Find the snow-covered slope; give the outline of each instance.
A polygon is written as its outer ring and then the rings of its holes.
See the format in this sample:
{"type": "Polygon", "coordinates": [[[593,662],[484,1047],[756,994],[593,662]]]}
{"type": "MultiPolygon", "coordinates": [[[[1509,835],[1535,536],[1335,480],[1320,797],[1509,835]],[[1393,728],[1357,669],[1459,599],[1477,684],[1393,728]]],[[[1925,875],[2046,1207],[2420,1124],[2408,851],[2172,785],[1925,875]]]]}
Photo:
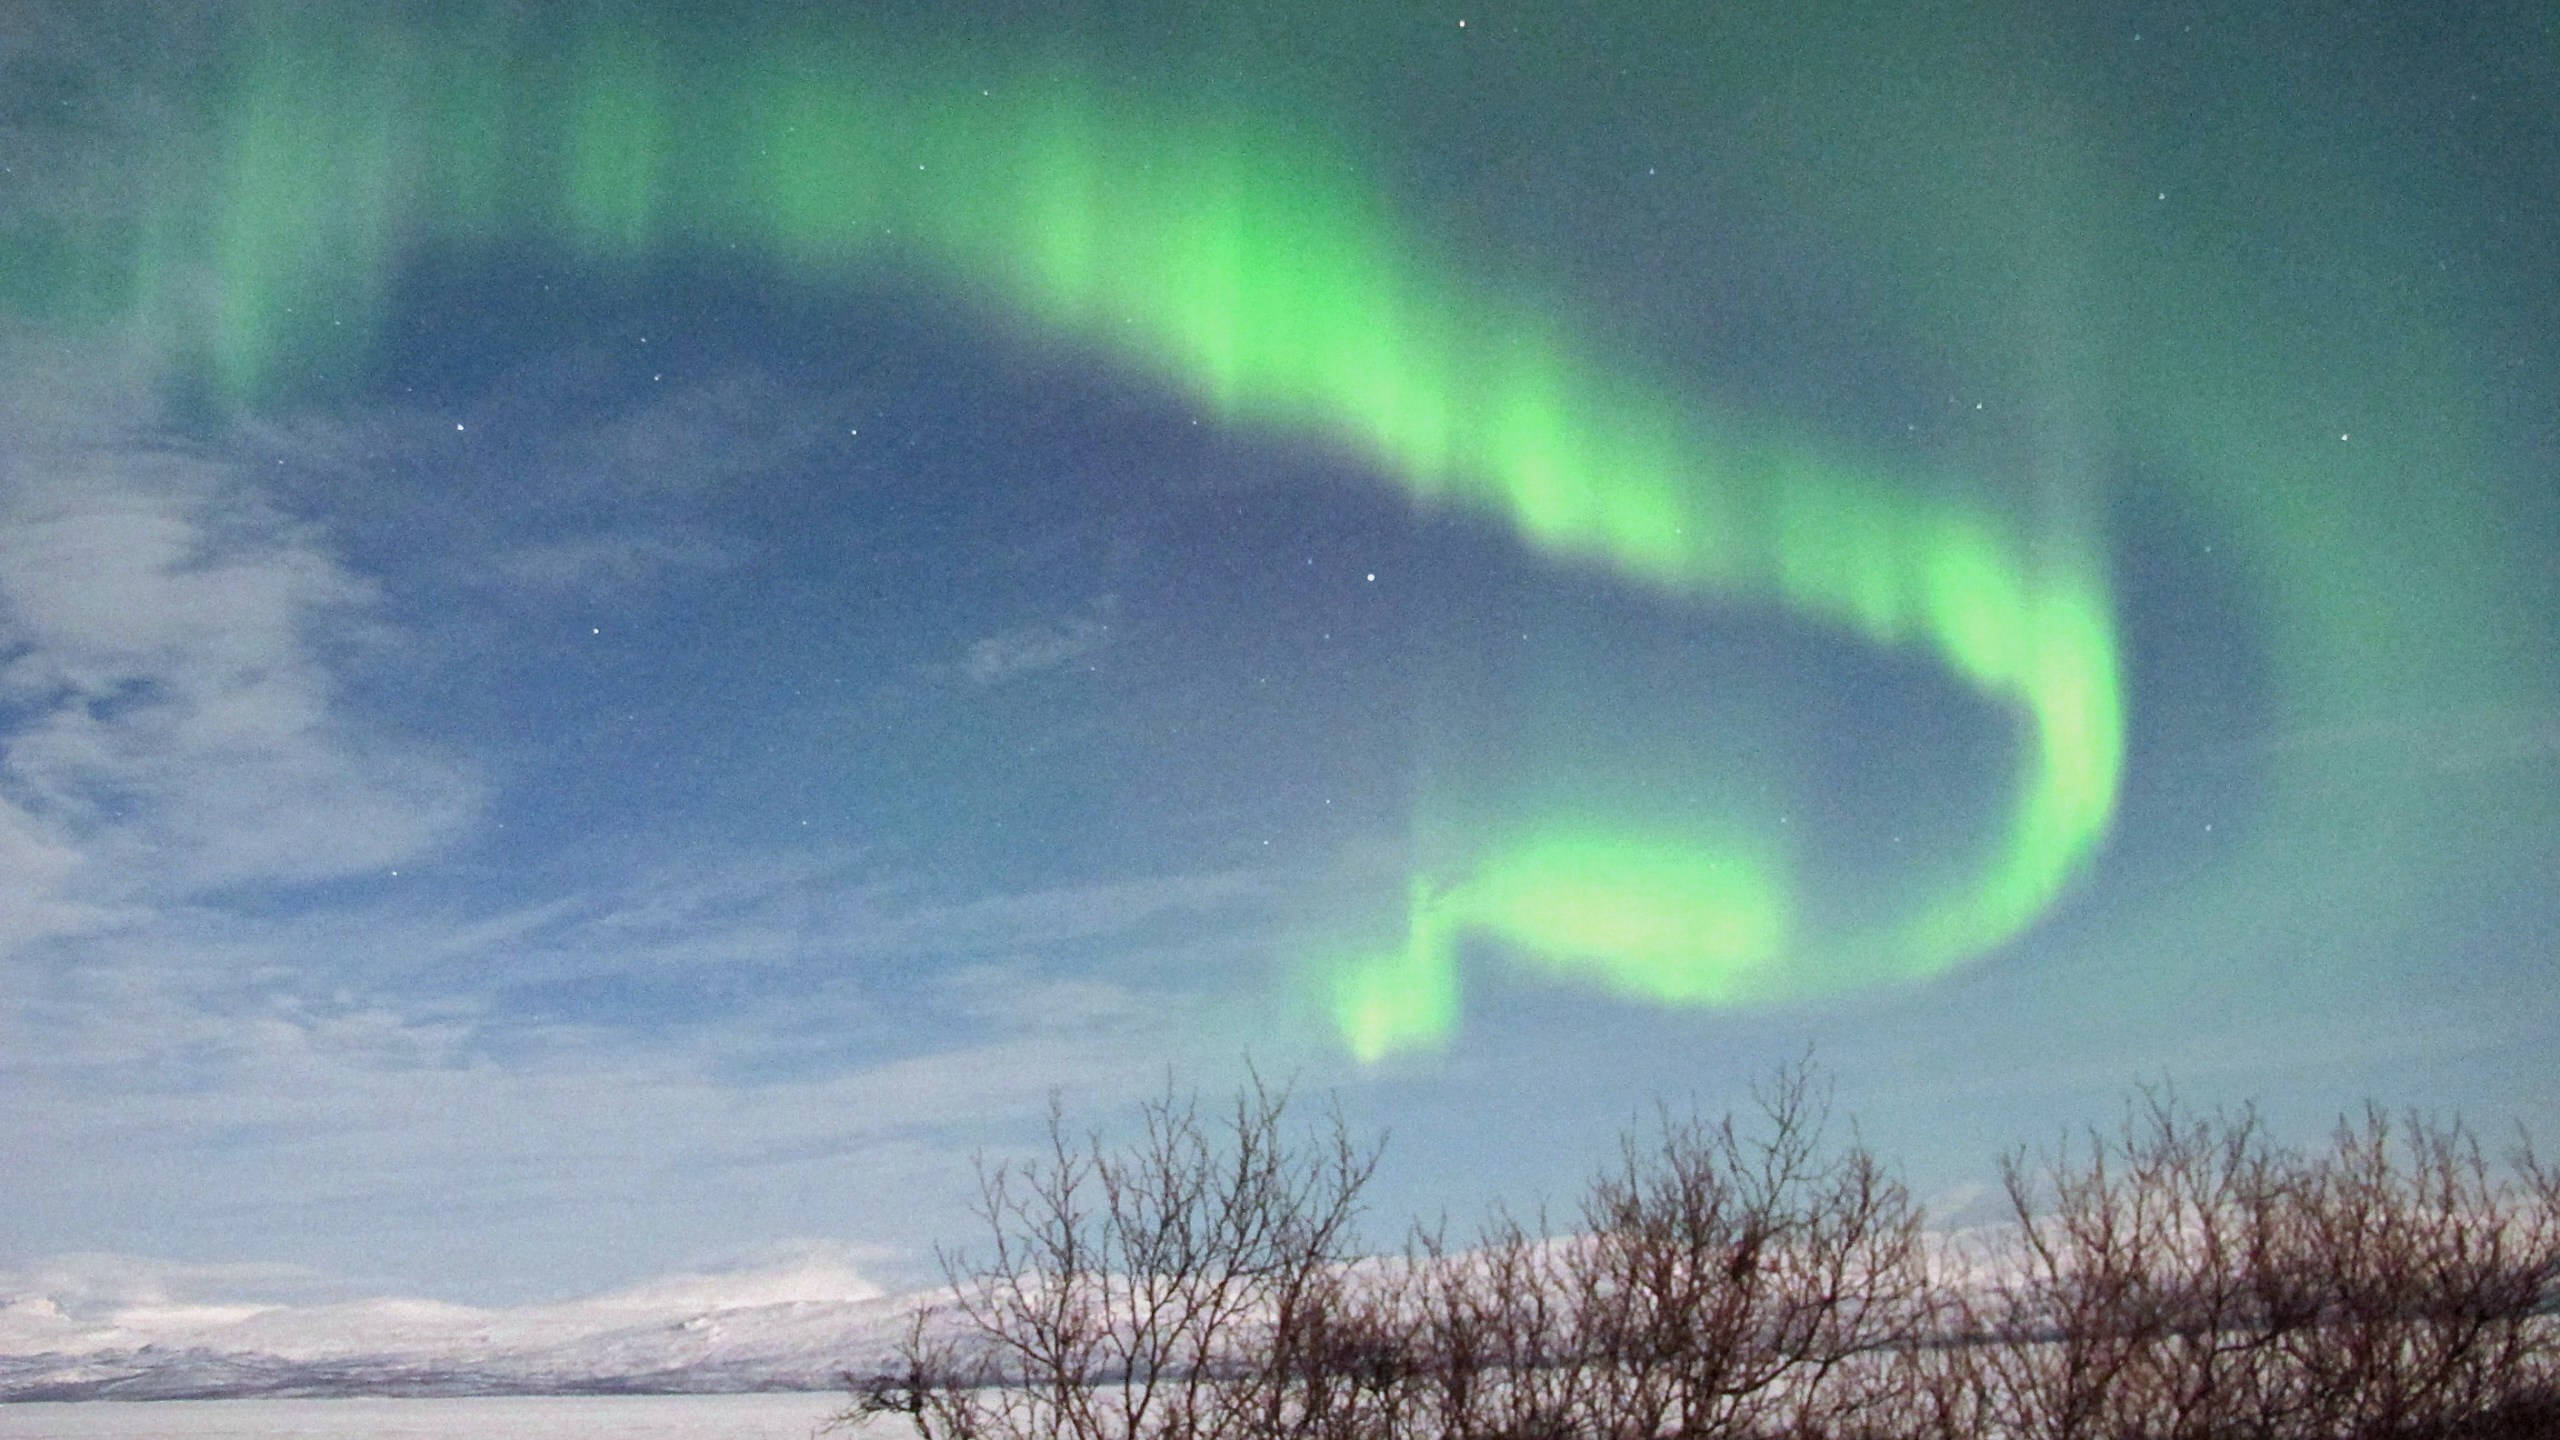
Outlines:
{"type": "Polygon", "coordinates": [[[673,1276],[598,1297],[558,1304],[485,1309],[427,1301],[382,1299],[316,1304],[193,1304],[153,1300],[117,1305],[71,1305],[42,1293],[0,1294],[0,1399],[159,1398],[265,1395],[422,1395],[728,1391],[841,1388],[845,1372],[861,1372],[886,1359],[917,1304],[913,1298],[886,1296],[840,1261],[810,1256],[791,1263],[738,1273],[673,1276]]]}
{"type": "MultiPolygon", "coordinates": [[[[668,1276],[599,1296],[556,1304],[486,1309],[422,1300],[372,1299],[323,1303],[250,1303],[159,1282],[117,1257],[83,1257],[80,1272],[14,1277],[0,1270],[0,1400],[341,1395],[423,1396],[721,1392],[842,1389],[846,1378],[884,1368],[927,1295],[891,1296],[861,1277],[842,1248],[819,1245],[749,1269],[668,1276]]],[[[1932,1263],[1961,1286],[1988,1287],[2017,1262],[2004,1230],[1992,1228],[1929,1235],[1932,1263]]]]}

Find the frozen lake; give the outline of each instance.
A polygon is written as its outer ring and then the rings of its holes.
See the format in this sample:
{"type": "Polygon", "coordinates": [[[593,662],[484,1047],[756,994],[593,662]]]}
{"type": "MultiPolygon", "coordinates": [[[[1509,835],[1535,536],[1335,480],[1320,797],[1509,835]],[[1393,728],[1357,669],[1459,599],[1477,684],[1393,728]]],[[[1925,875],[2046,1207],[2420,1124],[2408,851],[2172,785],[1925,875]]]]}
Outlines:
{"type": "MultiPolygon", "coordinates": [[[[0,1440],[810,1440],[847,1401],[841,1394],[784,1394],[672,1396],[278,1399],[0,1404],[0,1440]]],[[[896,1427],[875,1426],[857,1433],[884,1438],[900,1433],[896,1427]]]]}

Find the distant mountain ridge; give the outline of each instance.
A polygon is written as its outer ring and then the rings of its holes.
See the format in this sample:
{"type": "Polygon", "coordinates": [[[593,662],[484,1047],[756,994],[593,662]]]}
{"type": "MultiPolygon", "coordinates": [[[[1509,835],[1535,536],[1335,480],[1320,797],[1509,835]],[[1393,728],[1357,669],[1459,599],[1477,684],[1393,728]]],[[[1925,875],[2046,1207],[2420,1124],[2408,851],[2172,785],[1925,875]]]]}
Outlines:
{"type": "Polygon", "coordinates": [[[884,1295],[846,1270],[799,1268],[725,1276],[678,1276],[597,1298],[550,1305],[485,1309],[423,1301],[377,1300],[311,1305],[140,1305],[86,1315],[68,1312],[46,1295],[0,1296],[0,1401],[338,1396],[432,1397],[478,1395],[705,1393],[841,1389],[844,1375],[887,1359],[922,1297],[884,1295]]]}

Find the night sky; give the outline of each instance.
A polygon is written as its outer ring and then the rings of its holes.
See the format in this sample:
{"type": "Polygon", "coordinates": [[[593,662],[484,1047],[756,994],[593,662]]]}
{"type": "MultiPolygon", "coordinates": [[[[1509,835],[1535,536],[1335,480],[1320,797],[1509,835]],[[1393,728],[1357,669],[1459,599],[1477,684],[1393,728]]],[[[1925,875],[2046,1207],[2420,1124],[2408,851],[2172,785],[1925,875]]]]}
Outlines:
{"type": "Polygon", "coordinates": [[[2255,1102],[2298,1137],[2372,1097],[2560,1140],[2560,25],[2543,4],[757,4],[9,4],[0,13],[0,1242],[0,1277],[94,1251],[347,1289],[522,1300],[823,1240],[905,1284],[966,1229],[971,1157],[1023,1143],[1051,1093],[1100,1122],[1168,1082],[1220,1091],[1257,1065],[1391,1133],[1379,1216],[1563,1199],[1656,1099],[1717,1109],[1808,1048],[1942,1221],[1966,1221],[2000,1151],[2108,1117],[2130,1084],[2166,1079],[2203,1104],[2255,1102]]]}

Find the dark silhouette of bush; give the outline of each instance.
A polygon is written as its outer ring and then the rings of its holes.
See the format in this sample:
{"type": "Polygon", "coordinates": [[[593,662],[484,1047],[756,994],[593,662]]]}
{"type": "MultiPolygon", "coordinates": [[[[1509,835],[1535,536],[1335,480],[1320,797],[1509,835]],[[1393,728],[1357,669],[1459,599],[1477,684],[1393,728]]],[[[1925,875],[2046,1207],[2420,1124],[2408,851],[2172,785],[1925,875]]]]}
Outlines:
{"type": "Polygon", "coordinates": [[[1293,1132],[1284,1095],[1254,1081],[1218,1125],[1172,1095],[1145,1107],[1140,1140],[1120,1152],[1069,1139],[1054,1106],[1045,1160],[982,1172],[983,1261],[946,1257],[949,1300],[917,1317],[896,1367],[860,1384],[853,1416],[902,1416],[924,1440],[1284,1440],[1624,1440],[1659,1436],[1805,1440],[2512,1440],[2560,1435],[2560,1177],[2526,1153],[2497,1168],[2463,1125],[2369,1111],[2311,1151],[2278,1146],[2254,1112],[2197,1114],[2165,1090],[2142,1092],[2118,1127],[2001,1164],[2011,1223],[1987,1233],[1932,1237],[1902,1184],[1856,1137],[1834,1144],[1829,1088],[1802,1062],[1757,1087],[1748,1119],[1658,1116],[1592,1184],[1564,1233],[1499,1213],[1467,1242],[1416,1229],[1397,1255],[1366,1256],[1354,1228],[1378,1148],[1354,1144],[1337,1112],[1293,1132]]]}
{"type": "Polygon", "coordinates": [[[2360,1123],[2341,1123],[2325,1150],[2299,1151],[2274,1145],[2255,1113],[2198,1115],[2157,1090],[2145,1093],[2113,1136],[2092,1133],[2033,1162],[2013,1154],[2002,1167],[2013,1224],[1982,1263],[1993,1279],[1954,1296],[1968,1345],[1939,1367],[1972,1398],[1964,1432],[2044,1440],[2351,1440],[2398,1440],[2492,1434],[2549,1411],[2559,1356],[2548,1307],[2560,1278],[2560,1212],[2551,1175],[2525,1153],[2502,1175],[2463,1125],[2368,1111],[2360,1123]]]}
{"type": "Polygon", "coordinates": [[[1374,1167],[1377,1149],[1355,1146],[1338,1114],[1309,1136],[1291,1136],[1285,1125],[1288,1097],[1256,1080],[1238,1095],[1222,1126],[1204,1119],[1195,1101],[1170,1094],[1143,1107],[1140,1139],[1121,1151],[1106,1150],[1097,1138],[1072,1139],[1053,1104],[1044,1161],[983,1169],[978,1213],[992,1247],[980,1263],[945,1255],[951,1297],[944,1313],[919,1312],[895,1370],[863,1381],[856,1413],[903,1415],[927,1440],[970,1440],[974,1437],[1210,1437],[1276,1433],[1281,1416],[1303,1409],[1304,1376],[1332,1376],[1347,1265],[1354,1255],[1358,1196],[1374,1167]]]}

